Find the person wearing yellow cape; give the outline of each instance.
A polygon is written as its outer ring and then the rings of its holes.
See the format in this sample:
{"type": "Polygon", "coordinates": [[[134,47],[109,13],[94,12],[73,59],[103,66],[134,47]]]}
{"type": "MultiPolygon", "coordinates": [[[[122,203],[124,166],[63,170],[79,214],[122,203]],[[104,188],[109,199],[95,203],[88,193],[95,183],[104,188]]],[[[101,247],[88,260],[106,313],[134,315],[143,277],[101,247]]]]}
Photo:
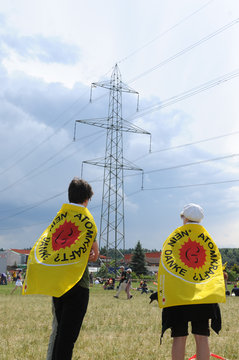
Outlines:
{"type": "Polygon", "coordinates": [[[185,354],[186,341],[188,333],[188,323],[191,322],[192,332],[194,334],[196,345],[196,356],[197,360],[209,360],[210,356],[209,343],[208,338],[210,334],[209,323],[211,319],[211,327],[217,334],[221,329],[221,318],[220,309],[218,303],[225,302],[225,285],[220,252],[209,234],[200,222],[204,216],[202,208],[196,204],[190,203],[184,207],[180,215],[183,221],[183,225],[175,230],[167,239],[163,245],[159,267],[158,276],[158,299],[159,307],[162,308],[162,328],[161,341],[165,331],[170,327],[173,340],[172,349],[172,360],[184,360],[185,354]]]}
{"type": "Polygon", "coordinates": [[[84,317],[86,313],[89,299],[89,280],[88,261],[96,261],[99,254],[98,245],[96,240],[97,228],[92,215],[87,208],[88,203],[93,194],[91,186],[85,181],[75,177],[68,186],[68,197],[70,204],[64,204],[51,223],[38,240],[32,249],[28,258],[27,271],[23,288],[23,295],[36,294],[52,295],[52,309],[53,315],[52,332],[49,342],[47,356],[47,360],[68,360],[72,359],[73,348],[79,334],[84,317]]]}

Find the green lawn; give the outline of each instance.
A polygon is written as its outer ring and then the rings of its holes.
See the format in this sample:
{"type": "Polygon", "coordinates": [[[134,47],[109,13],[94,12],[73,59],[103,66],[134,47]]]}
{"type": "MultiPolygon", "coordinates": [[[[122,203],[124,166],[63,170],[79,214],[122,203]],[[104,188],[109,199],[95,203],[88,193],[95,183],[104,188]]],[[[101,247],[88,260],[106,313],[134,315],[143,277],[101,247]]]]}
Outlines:
{"type": "MultiPolygon", "coordinates": [[[[165,333],[162,345],[160,345],[161,319],[161,312],[156,301],[149,305],[149,295],[132,290],[133,298],[126,301],[126,294],[121,294],[119,301],[113,297],[114,291],[104,291],[101,285],[95,285],[90,291],[90,301],[87,314],[79,337],[75,346],[73,358],[75,360],[170,360],[171,346],[170,330],[165,333]]],[[[10,295],[14,285],[0,286],[0,332],[1,336],[0,347],[0,360],[42,360],[46,358],[48,340],[51,330],[51,298],[46,296],[21,296],[19,290],[10,295]]],[[[212,332],[210,338],[211,352],[225,357],[230,360],[239,360],[239,354],[238,344],[239,332],[238,321],[239,297],[228,297],[226,304],[221,305],[223,321],[223,329],[219,336],[212,332]]],[[[187,345],[187,359],[195,353],[193,335],[189,335],[187,345]]],[[[156,289],[156,285],[151,284],[150,289],[156,289]]]]}

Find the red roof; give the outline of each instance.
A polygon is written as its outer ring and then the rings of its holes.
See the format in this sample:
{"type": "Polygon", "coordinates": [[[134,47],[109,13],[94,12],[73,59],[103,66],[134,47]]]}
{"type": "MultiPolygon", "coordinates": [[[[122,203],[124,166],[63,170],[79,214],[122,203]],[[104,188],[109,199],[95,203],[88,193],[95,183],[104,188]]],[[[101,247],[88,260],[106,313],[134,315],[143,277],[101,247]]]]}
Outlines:
{"type": "MultiPolygon", "coordinates": [[[[161,251],[157,252],[149,252],[145,253],[145,257],[146,261],[149,259],[155,259],[159,260],[161,255],[161,251]]],[[[131,260],[132,254],[126,254],[124,255],[124,259],[126,262],[130,262],[131,260]]]]}
{"type": "Polygon", "coordinates": [[[9,249],[15,252],[20,254],[29,255],[31,250],[17,249],[9,249]]]}
{"type": "Polygon", "coordinates": [[[161,254],[161,251],[157,252],[151,252],[145,253],[145,257],[148,258],[160,258],[161,254]]]}

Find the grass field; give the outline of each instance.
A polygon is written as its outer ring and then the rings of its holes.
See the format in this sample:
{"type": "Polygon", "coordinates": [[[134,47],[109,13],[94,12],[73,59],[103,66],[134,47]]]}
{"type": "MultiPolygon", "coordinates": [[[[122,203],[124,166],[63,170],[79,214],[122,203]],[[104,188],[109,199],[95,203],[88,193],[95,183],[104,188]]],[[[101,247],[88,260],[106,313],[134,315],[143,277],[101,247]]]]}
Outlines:
{"type": "MultiPolygon", "coordinates": [[[[101,285],[95,285],[90,291],[90,302],[80,335],[75,346],[73,358],[75,360],[169,360],[171,351],[171,339],[169,330],[165,333],[162,345],[160,345],[161,319],[161,311],[155,301],[149,305],[149,295],[132,290],[133,298],[126,301],[126,295],[121,293],[121,299],[113,299],[114,291],[104,291],[101,285]]],[[[42,360],[46,358],[48,340],[51,330],[51,298],[46,296],[21,296],[19,291],[9,295],[14,285],[0,286],[0,360],[42,360]]],[[[210,342],[211,352],[225,357],[230,360],[239,360],[239,348],[238,344],[239,334],[239,297],[228,297],[226,304],[221,304],[223,323],[223,328],[219,336],[211,331],[210,342]]],[[[189,335],[187,343],[186,360],[195,353],[193,337],[189,335]]],[[[154,290],[156,286],[149,287],[154,290]]]]}

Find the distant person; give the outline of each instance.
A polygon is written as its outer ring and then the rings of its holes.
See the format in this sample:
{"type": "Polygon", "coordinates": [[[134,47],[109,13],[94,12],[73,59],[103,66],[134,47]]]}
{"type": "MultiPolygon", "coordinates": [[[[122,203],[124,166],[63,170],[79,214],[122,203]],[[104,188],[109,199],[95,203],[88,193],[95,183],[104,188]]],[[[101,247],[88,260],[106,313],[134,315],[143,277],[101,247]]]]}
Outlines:
{"type": "Polygon", "coordinates": [[[128,268],[126,272],[126,278],[127,282],[126,285],[126,289],[127,299],[131,299],[133,296],[133,294],[132,296],[130,292],[131,286],[132,278],[131,274],[132,272],[131,268],[128,268]]]}
{"type": "Polygon", "coordinates": [[[231,292],[231,295],[235,296],[239,296],[239,288],[236,286],[238,285],[234,285],[234,286],[231,292]]]}
{"type": "Polygon", "coordinates": [[[8,271],[7,275],[7,279],[8,283],[11,283],[12,282],[12,278],[10,273],[8,271]]]}
{"type": "Polygon", "coordinates": [[[203,217],[203,210],[199,205],[191,203],[185,206],[180,215],[184,225],[175,230],[164,243],[160,261],[158,277],[158,298],[159,306],[163,308],[162,315],[162,337],[166,329],[170,328],[173,339],[172,350],[172,360],[185,360],[185,349],[188,332],[188,322],[191,322],[192,328],[196,344],[196,356],[197,360],[209,360],[210,354],[208,338],[210,334],[209,325],[209,319],[211,319],[211,327],[217,334],[221,329],[221,316],[218,302],[225,302],[225,286],[220,252],[208,233],[200,224],[203,217]]]}
{"type": "Polygon", "coordinates": [[[113,297],[118,298],[119,298],[119,296],[122,291],[126,291],[127,280],[126,277],[126,272],[124,266],[120,266],[121,273],[120,277],[119,286],[118,290],[115,296],[113,297]]]}
{"type": "Polygon", "coordinates": [[[13,276],[12,274],[13,282],[15,282],[17,278],[16,271],[13,271],[13,276]]]}
{"type": "Polygon", "coordinates": [[[91,271],[89,275],[90,282],[90,286],[93,286],[94,280],[93,274],[91,271]]]}
{"type": "Polygon", "coordinates": [[[19,270],[16,276],[16,281],[15,286],[11,293],[12,295],[14,291],[18,288],[22,289],[21,290],[23,289],[22,278],[22,272],[23,271],[19,270]]]}
{"type": "Polygon", "coordinates": [[[7,277],[5,273],[2,273],[1,276],[1,280],[0,281],[1,285],[7,285],[7,277]]]}
{"type": "Polygon", "coordinates": [[[142,286],[141,287],[142,291],[141,289],[141,294],[146,293],[147,295],[148,291],[148,287],[147,282],[148,281],[144,280],[142,286]]]}
{"type": "Polygon", "coordinates": [[[69,185],[68,192],[68,197],[70,204],[64,204],[52,222],[36,243],[30,253],[28,261],[27,272],[25,281],[23,294],[43,294],[53,296],[53,314],[52,333],[50,337],[47,356],[47,360],[71,360],[75,341],[77,340],[88,305],[89,295],[89,278],[88,261],[96,261],[99,254],[98,245],[96,240],[97,228],[92,215],[87,208],[88,203],[93,194],[91,186],[85,181],[78,178],[74,178],[69,185]]]}

